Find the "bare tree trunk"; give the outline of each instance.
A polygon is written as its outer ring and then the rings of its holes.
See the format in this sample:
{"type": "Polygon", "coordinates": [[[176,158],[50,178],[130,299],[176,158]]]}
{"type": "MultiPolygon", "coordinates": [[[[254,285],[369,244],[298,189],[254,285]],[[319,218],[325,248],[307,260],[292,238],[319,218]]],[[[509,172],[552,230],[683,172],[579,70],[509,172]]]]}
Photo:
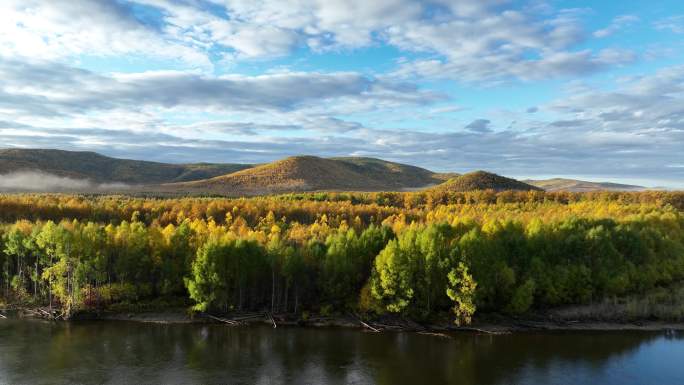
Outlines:
{"type": "Polygon", "coordinates": [[[68,267],[70,283],[70,296],[71,300],[70,309],[73,305],[74,307],[75,299],[75,279],[73,270],[73,266],[69,262],[68,267]]]}
{"type": "Polygon", "coordinates": [[[429,283],[428,285],[428,289],[427,294],[428,292],[427,301],[427,314],[430,314],[431,306],[430,300],[431,298],[431,288],[430,290],[431,285],[429,283]]]}
{"type": "Polygon", "coordinates": [[[17,257],[17,272],[19,279],[20,285],[24,286],[23,285],[23,274],[22,269],[23,265],[22,262],[22,258],[19,254],[17,257]]]}
{"type": "MultiPolygon", "coordinates": [[[[52,292],[51,287],[52,275],[51,273],[48,277],[48,288],[49,306],[50,312],[52,315],[52,292]]],[[[53,258],[51,254],[50,259],[50,266],[53,266],[53,258]]]]}
{"type": "Polygon", "coordinates": [[[35,270],[34,289],[34,300],[37,300],[38,290],[38,283],[39,277],[38,270],[38,266],[37,257],[36,259],[35,266],[35,270]]]}
{"type": "Polygon", "coordinates": [[[294,313],[297,314],[298,308],[298,284],[295,284],[295,300],[294,309],[294,313]]]}
{"type": "Polygon", "coordinates": [[[275,268],[272,268],[272,286],[271,305],[271,313],[273,313],[275,304],[275,268]]]}

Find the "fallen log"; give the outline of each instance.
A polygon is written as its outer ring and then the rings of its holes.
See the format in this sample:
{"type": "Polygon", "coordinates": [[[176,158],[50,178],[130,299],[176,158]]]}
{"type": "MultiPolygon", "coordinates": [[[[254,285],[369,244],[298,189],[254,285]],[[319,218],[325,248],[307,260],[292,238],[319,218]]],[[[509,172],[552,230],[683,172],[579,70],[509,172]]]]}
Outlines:
{"type": "Polygon", "coordinates": [[[242,316],[240,317],[234,317],[233,320],[236,321],[240,321],[257,318],[264,317],[264,314],[260,313],[256,313],[256,314],[242,316]]]}
{"type": "Polygon", "coordinates": [[[444,333],[436,332],[419,331],[418,334],[430,336],[439,337],[441,338],[452,339],[452,337],[444,333]]]}
{"type": "Polygon", "coordinates": [[[267,313],[268,316],[273,324],[273,327],[274,329],[277,328],[277,325],[273,317],[270,313],[267,313]]]}
{"type": "Polygon", "coordinates": [[[403,327],[398,325],[390,325],[377,323],[375,324],[383,329],[393,330],[397,330],[400,331],[407,330],[403,327]]]}
{"type": "Polygon", "coordinates": [[[508,331],[501,331],[489,330],[472,327],[459,327],[454,330],[463,331],[472,331],[485,334],[499,335],[504,334],[510,334],[510,332],[508,331]]]}
{"type": "Polygon", "coordinates": [[[56,315],[57,310],[49,311],[39,308],[37,308],[34,313],[35,314],[36,313],[40,314],[44,318],[51,320],[57,320],[60,316],[56,315]]]}
{"type": "Polygon", "coordinates": [[[208,314],[206,314],[207,317],[216,321],[228,324],[233,326],[237,326],[241,325],[241,323],[237,321],[227,319],[218,317],[208,314]]]}
{"type": "Polygon", "coordinates": [[[382,331],[378,329],[365,322],[359,317],[355,314],[349,314],[358,321],[361,325],[370,330],[377,333],[382,331]]]}

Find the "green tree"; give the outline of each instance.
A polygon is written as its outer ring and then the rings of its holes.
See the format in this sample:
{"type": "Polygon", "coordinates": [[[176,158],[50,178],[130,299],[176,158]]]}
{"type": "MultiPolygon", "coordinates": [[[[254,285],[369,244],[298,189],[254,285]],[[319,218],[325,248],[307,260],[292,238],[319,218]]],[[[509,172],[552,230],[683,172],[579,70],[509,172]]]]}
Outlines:
{"type": "Polygon", "coordinates": [[[521,285],[516,288],[511,299],[511,302],[507,305],[505,309],[508,313],[515,314],[522,314],[528,311],[532,306],[534,302],[535,290],[536,287],[534,279],[528,279],[521,285]]]}
{"type": "Polygon", "coordinates": [[[5,269],[5,279],[8,285],[18,293],[25,291],[26,271],[26,261],[30,251],[26,247],[26,240],[27,236],[17,227],[13,227],[9,232],[4,235],[4,246],[3,251],[7,258],[5,269]],[[11,261],[14,261],[14,276],[11,272],[11,261]]]}
{"type": "Polygon", "coordinates": [[[402,233],[398,239],[390,241],[377,257],[375,261],[375,272],[371,286],[371,292],[375,298],[382,302],[386,309],[391,312],[396,313],[403,312],[412,301],[414,294],[414,290],[411,277],[412,269],[409,265],[409,259],[404,247],[400,243],[415,233],[402,233]]]}
{"type": "Polygon", "coordinates": [[[232,245],[225,245],[219,242],[209,241],[202,246],[198,251],[195,260],[192,265],[192,276],[185,281],[190,297],[196,302],[195,309],[201,311],[206,311],[217,306],[221,307],[227,311],[229,303],[229,290],[231,275],[228,265],[228,256],[232,245]]]}
{"type": "Polygon", "coordinates": [[[191,275],[185,281],[190,297],[196,302],[195,309],[200,311],[217,310],[227,311],[236,305],[236,295],[240,289],[240,277],[250,273],[241,268],[241,261],[244,265],[245,259],[258,259],[265,260],[266,251],[254,241],[244,240],[232,240],[228,241],[210,240],[198,249],[197,255],[192,265],[191,275]]]}
{"type": "Polygon", "coordinates": [[[446,292],[448,296],[454,303],[452,310],[455,316],[455,322],[458,326],[471,324],[472,317],[476,310],[476,306],[474,302],[474,297],[477,284],[469,273],[468,268],[463,262],[459,262],[457,266],[448,273],[448,286],[446,292]]]}
{"type": "Polygon", "coordinates": [[[434,306],[439,307],[448,301],[445,291],[448,268],[450,264],[451,239],[452,229],[447,225],[433,225],[423,228],[413,227],[400,234],[397,239],[390,241],[375,260],[375,270],[371,284],[371,292],[375,298],[381,301],[389,312],[408,312],[420,317],[425,317],[429,316],[434,306]]]}

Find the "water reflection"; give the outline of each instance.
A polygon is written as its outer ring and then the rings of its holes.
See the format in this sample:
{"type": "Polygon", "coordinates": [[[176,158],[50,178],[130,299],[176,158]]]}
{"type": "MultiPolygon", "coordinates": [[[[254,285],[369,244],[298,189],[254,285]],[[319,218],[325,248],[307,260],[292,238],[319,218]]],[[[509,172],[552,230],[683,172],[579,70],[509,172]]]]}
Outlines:
{"type": "Polygon", "coordinates": [[[5,320],[0,323],[0,383],[129,383],[332,384],[480,384],[484,385],[545,383],[552,384],[585,383],[608,384],[667,384],[684,383],[684,369],[681,364],[684,353],[684,338],[683,334],[606,332],[582,333],[530,333],[498,336],[455,334],[453,340],[407,333],[365,333],[354,330],[282,328],[274,330],[268,327],[232,328],[221,325],[165,325],[118,322],[53,323],[34,321],[5,320]]]}

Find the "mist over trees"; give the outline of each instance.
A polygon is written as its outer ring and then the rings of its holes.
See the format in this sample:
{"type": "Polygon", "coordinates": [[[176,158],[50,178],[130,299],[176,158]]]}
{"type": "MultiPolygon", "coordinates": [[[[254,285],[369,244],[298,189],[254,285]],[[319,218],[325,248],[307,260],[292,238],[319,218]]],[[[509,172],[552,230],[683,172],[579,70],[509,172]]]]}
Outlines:
{"type": "Polygon", "coordinates": [[[68,312],[178,298],[195,310],[217,313],[252,310],[293,313],[316,312],[323,314],[354,312],[395,315],[425,321],[448,313],[457,324],[468,324],[476,312],[493,312],[513,315],[566,304],[582,304],[646,291],[684,279],[684,218],[681,213],[682,194],[660,193],[549,194],[540,192],[482,192],[432,196],[422,193],[318,193],[244,199],[193,198],[181,199],[155,199],[53,195],[9,195],[0,197],[0,296],[3,301],[52,306],[68,312]]]}

